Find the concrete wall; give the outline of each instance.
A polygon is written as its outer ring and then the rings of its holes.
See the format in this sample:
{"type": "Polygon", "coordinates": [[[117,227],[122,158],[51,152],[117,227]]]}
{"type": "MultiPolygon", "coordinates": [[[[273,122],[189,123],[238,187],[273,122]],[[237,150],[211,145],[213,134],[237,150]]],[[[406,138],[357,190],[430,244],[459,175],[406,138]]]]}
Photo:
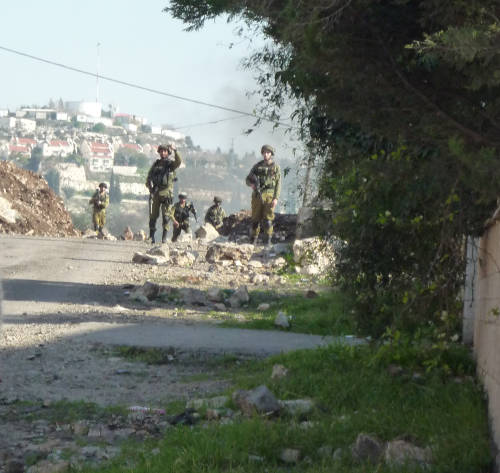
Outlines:
{"type": "Polygon", "coordinates": [[[500,448],[500,222],[496,221],[486,231],[479,243],[479,258],[475,307],[474,334],[474,348],[477,364],[478,373],[483,382],[488,395],[489,410],[492,427],[492,434],[496,445],[500,448]]]}

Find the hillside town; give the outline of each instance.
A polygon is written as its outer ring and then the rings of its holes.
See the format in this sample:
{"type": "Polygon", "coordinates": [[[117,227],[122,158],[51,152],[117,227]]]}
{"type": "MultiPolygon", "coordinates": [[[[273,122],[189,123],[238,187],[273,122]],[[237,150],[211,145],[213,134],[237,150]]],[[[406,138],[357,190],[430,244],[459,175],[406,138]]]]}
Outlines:
{"type": "MultiPolygon", "coordinates": [[[[183,161],[173,193],[185,192],[201,214],[210,206],[215,192],[222,198],[224,208],[229,212],[236,212],[249,206],[249,190],[244,184],[245,175],[257,159],[260,144],[256,144],[257,153],[248,153],[240,157],[231,149],[225,153],[219,148],[214,151],[204,150],[194,144],[192,138],[166,125],[160,126],[149,124],[147,118],[120,112],[112,107],[105,111],[99,102],[64,102],[61,98],[56,104],[52,99],[46,107],[23,106],[14,111],[0,109],[0,159],[10,161],[19,166],[42,175],[56,193],[62,197],[76,227],[83,231],[90,225],[88,201],[100,181],[108,184],[112,204],[120,204],[120,210],[111,210],[110,231],[118,233],[126,226],[143,227],[147,216],[147,200],[149,193],[145,185],[145,176],[152,163],[158,158],[157,148],[160,143],[174,143],[182,155],[183,161]]],[[[288,193],[285,187],[280,211],[290,213],[297,211],[293,190],[296,187],[289,177],[288,193]]]]}

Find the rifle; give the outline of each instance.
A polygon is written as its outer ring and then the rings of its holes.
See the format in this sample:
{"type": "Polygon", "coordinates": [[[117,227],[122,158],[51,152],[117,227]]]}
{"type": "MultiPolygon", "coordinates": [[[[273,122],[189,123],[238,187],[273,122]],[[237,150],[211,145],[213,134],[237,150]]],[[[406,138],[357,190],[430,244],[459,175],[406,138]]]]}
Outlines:
{"type": "Polygon", "coordinates": [[[254,175],[253,175],[251,179],[251,182],[254,186],[254,190],[257,196],[260,196],[261,194],[260,182],[258,178],[254,175]]]}
{"type": "Polygon", "coordinates": [[[196,222],[198,222],[197,218],[197,214],[193,204],[191,202],[189,209],[193,215],[195,219],[196,222]]]}

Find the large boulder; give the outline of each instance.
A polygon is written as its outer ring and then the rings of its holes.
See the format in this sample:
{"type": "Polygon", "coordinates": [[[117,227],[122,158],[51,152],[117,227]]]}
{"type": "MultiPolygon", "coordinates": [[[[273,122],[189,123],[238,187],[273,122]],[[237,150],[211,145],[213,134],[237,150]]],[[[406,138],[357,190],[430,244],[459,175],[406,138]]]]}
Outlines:
{"type": "Polygon", "coordinates": [[[297,265],[297,270],[300,274],[313,275],[323,274],[333,267],[335,262],[335,248],[333,242],[329,242],[318,237],[313,237],[295,241],[293,245],[293,252],[294,260],[297,265]]]}
{"type": "Polygon", "coordinates": [[[278,401],[271,391],[264,385],[261,385],[254,389],[249,391],[244,390],[240,390],[233,393],[233,401],[243,413],[250,416],[255,413],[266,414],[279,412],[281,407],[278,401]]]}

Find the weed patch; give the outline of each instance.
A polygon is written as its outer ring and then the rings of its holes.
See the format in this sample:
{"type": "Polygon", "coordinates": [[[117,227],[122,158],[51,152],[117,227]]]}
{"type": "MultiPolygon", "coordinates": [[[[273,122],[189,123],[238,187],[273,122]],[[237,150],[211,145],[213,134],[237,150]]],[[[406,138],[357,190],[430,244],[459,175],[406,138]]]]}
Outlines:
{"type": "Polygon", "coordinates": [[[224,425],[214,422],[204,422],[194,427],[180,426],[170,430],[157,445],[155,455],[149,454],[139,445],[113,464],[98,471],[113,473],[122,471],[132,464],[135,473],[241,472],[290,471],[290,466],[284,465],[279,458],[282,448],[300,449],[300,461],[292,467],[294,472],[323,473],[334,471],[352,473],[373,471],[399,473],[414,471],[409,467],[393,467],[355,463],[350,453],[350,447],[360,433],[370,433],[385,442],[398,438],[410,439],[413,444],[432,449],[432,464],[427,470],[435,473],[486,472],[491,467],[486,408],[481,387],[469,376],[459,383],[443,369],[436,375],[427,373],[417,380],[410,376],[394,376],[388,369],[391,360],[379,356],[379,346],[350,347],[338,345],[314,350],[294,352],[258,362],[252,361],[238,365],[229,364],[234,383],[239,389],[250,389],[265,383],[279,399],[312,399],[316,408],[306,416],[283,415],[274,419],[258,416],[251,418],[235,417],[232,423],[224,425]],[[274,363],[283,364],[288,370],[287,376],[273,381],[270,377],[274,363]],[[320,448],[327,446],[340,452],[335,459],[321,455],[320,448]]]}
{"type": "Polygon", "coordinates": [[[160,348],[147,348],[132,346],[118,346],[113,349],[113,355],[121,357],[131,361],[136,361],[154,365],[166,364],[171,362],[174,350],[168,348],[164,349],[160,348]]]}
{"type": "Polygon", "coordinates": [[[308,299],[301,295],[293,295],[277,299],[270,293],[265,292],[251,293],[251,309],[241,313],[241,319],[237,321],[226,318],[222,326],[231,327],[242,327],[252,329],[275,329],[274,321],[279,311],[285,312],[290,318],[291,325],[290,332],[305,333],[323,335],[339,335],[354,334],[355,326],[349,315],[349,303],[343,295],[335,291],[321,293],[313,299],[308,299]],[[262,302],[271,302],[272,304],[269,309],[261,312],[255,309],[262,302]]]}

